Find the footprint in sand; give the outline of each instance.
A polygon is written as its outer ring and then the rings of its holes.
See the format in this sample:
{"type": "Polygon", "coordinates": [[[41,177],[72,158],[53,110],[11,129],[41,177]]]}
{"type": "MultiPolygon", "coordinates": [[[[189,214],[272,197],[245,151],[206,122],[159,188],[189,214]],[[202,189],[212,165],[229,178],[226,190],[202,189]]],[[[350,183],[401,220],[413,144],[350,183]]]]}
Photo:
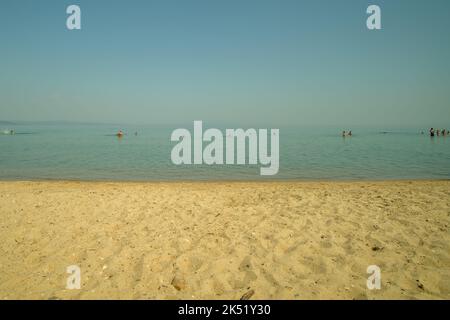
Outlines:
{"type": "Polygon", "coordinates": [[[244,273],[243,277],[239,279],[243,280],[235,279],[232,281],[231,285],[235,290],[244,288],[250,286],[250,283],[254,281],[258,278],[256,274],[255,274],[252,269],[251,258],[252,257],[248,256],[243,259],[238,268],[238,269],[241,273],[240,274],[244,273]]]}

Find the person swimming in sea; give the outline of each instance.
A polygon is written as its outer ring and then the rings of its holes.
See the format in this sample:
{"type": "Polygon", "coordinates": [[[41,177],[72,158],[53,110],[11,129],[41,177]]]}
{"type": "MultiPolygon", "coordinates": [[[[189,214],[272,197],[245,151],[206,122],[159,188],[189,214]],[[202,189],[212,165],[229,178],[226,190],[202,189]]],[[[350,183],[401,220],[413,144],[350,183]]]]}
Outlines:
{"type": "Polygon", "coordinates": [[[342,137],[345,137],[346,135],[346,131],[344,131],[346,130],[342,131],[342,137]]]}
{"type": "Polygon", "coordinates": [[[119,130],[117,134],[115,135],[118,137],[122,137],[124,135],[122,131],[123,130],[119,130]]]}
{"type": "Polygon", "coordinates": [[[348,136],[352,136],[352,132],[350,129],[347,134],[348,136]]]}
{"type": "Polygon", "coordinates": [[[435,128],[430,128],[429,132],[430,136],[430,137],[434,137],[435,134],[434,129],[435,128]]]}
{"type": "Polygon", "coordinates": [[[1,131],[0,134],[7,135],[14,135],[15,133],[15,131],[11,129],[8,129],[1,131]]]}

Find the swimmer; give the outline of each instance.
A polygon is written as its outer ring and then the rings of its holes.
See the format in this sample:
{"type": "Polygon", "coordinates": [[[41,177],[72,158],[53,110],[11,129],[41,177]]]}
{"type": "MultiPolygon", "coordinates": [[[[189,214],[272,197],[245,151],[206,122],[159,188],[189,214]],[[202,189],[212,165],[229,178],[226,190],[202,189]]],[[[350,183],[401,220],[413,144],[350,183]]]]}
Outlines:
{"type": "Polygon", "coordinates": [[[431,128],[429,131],[430,137],[434,137],[435,134],[434,129],[435,128],[431,128]]]}

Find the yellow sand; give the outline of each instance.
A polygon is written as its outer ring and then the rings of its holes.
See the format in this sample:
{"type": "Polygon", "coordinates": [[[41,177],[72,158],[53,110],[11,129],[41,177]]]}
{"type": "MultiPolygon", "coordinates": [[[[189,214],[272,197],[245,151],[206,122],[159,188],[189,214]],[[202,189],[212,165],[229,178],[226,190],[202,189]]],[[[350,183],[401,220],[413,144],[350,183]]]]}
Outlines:
{"type": "Polygon", "coordinates": [[[252,299],[450,299],[450,181],[391,182],[203,182],[181,183],[27,182],[0,182],[0,299],[236,299],[253,289],[252,299]],[[81,269],[81,290],[66,290],[66,267],[77,264],[81,269]],[[368,265],[378,265],[381,269],[382,285],[380,290],[369,290],[366,286],[368,265]]]}

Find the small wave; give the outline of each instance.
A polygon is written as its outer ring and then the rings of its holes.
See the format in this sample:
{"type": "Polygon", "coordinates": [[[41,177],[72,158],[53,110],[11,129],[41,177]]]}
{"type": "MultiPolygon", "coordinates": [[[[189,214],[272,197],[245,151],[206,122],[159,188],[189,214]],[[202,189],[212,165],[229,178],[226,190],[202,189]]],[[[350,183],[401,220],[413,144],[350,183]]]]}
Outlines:
{"type": "Polygon", "coordinates": [[[8,132],[0,132],[0,135],[12,135],[10,136],[17,135],[33,135],[37,133],[31,132],[16,132],[12,133],[8,132]]]}

